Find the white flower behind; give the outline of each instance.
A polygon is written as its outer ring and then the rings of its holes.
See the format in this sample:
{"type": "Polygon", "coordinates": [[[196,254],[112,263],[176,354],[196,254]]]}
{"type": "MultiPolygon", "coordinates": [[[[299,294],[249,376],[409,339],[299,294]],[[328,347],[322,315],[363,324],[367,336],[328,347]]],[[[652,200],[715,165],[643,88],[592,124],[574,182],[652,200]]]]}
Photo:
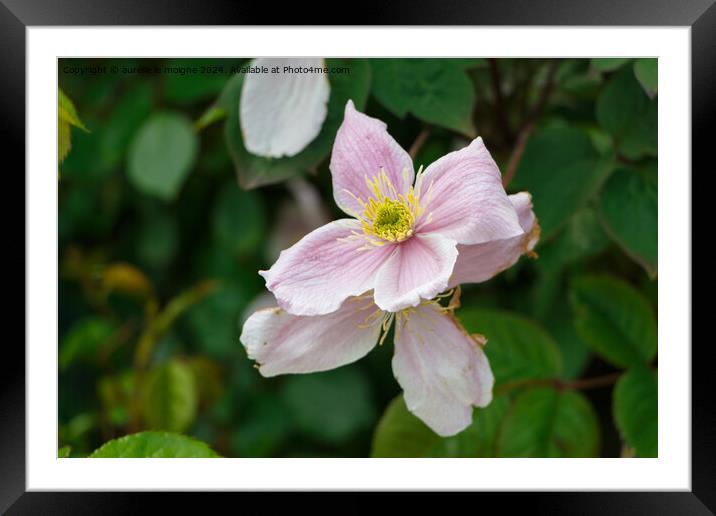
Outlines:
{"type": "Polygon", "coordinates": [[[279,73],[256,74],[248,74],[244,80],[240,100],[240,125],[245,146],[248,151],[259,156],[277,158],[294,156],[306,148],[319,134],[327,115],[327,105],[330,94],[330,87],[326,73],[284,73],[284,66],[299,67],[325,67],[324,60],[320,58],[259,58],[252,61],[251,66],[279,67],[279,73]]]}

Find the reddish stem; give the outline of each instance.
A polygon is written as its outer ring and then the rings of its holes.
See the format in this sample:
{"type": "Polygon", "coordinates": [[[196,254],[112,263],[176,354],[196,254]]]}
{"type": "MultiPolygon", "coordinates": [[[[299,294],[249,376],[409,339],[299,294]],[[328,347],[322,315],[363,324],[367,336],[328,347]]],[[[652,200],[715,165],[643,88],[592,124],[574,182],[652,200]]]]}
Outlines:
{"type": "Polygon", "coordinates": [[[547,386],[551,386],[559,390],[585,390],[613,385],[624,373],[620,371],[600,376],[570,381],[567,381],[556,378],[534,379],[519,380],[503,384],[496,390],[496,394],[522,387],[547,386]]]}
{"type": "Polygon", "coordinates": [[[506,189],[513,179],[525,149],[528,140],[534,128],[538,118],[547,103],[554,84],[554,79],[560,60],[555,60],[551,64],[548,70],[546,79],[541,91],[538,99],[523,124],[519,132],[512,151],[510,155],[505,173],[503,177],[503,185],[506,189]]]}
{"type": "Polygon", "coordinates": [[[409,149],[409,153],[410,157],[414,160],[417,154],[422,146],[431,134],[432,130],[430,127],[427,127],[421,131],[409,149]]]}

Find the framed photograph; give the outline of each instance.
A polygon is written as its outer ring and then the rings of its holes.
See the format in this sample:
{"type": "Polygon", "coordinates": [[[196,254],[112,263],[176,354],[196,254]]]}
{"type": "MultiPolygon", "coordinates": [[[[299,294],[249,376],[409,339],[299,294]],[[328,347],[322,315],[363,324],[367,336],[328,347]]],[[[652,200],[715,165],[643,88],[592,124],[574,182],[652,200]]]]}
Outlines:
{"type": "Polygon", "coordinates": [[[707,126],[712,126],[716,13],[711,0],[675,5],[638,1],[596,6],[586,2],[458,3],[448,11],[433,5],[386,8],[379,19],[360,14],[358,26],[248,26],[259,16],[217,1],[210,10],[198,2],[167,12],[143,4],[4,1],[0,9],[3,49],[5,142],[25,173],[25,350],[9,349],[3,363],[0,509],[8,514],[133,513],[137,494],[110,491],[187,491],[445,491],[488,492],[502,507],[526,503],[538,514],[711,514],[716,511],[713,397],[704,342],[692,344],[691,262],[691,170],[705,160],[707,126]]]}

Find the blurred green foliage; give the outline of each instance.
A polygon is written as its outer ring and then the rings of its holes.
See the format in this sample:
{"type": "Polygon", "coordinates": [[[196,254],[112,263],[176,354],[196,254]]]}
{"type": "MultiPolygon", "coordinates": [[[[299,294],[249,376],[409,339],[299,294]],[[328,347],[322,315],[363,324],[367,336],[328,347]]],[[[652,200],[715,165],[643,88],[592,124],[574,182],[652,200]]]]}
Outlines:
{"type": "Polygon", "coordinates": [[[294,158],[268,159],[250,154],[243,145],[238,116],[243,75],[226,72],[247,59],[60,59],[58,132],[59,192],[59,457],[145,456],[240,457],[405,456],[472,457],[509,456],[653,456],[657,454],[656,361],[657,223],[657,60],[617,58],[613,59],[332,59],[329,64],[348,67],[351,72],[331,75],[328,116],[318,137],[294,158]],[[265,379],[253,368],[238,339],[243,321],[254,309],[273,304],[256,271],[270,267],[279,252],[325,221],[343,216],[333,202],[327,159],[348,98],[362,110],[387,122],[391,134],[407,149],[422,135],[426,137],[416,154],[416,169],[469,142],[469,136],[482,136],[509,183],[508,192],[531,191],[542,231],[536,260],[522,258],[516,266],[484,284],[464,286],[458,317],[468,331],[483,334],[496,380],[493,403],[476,411],[472,426],[456,436],[441,439],[407,411],[391,371],[391,338],[358,363],[325,373],[265,379]],[[199,67],[199,73],[151,73],[150,68],[199,67]],[[80,74],[75,71],[87,64],[106,68],[106,73],[80,74]],[[308,203],[300,191],[316,194],[308,203]]]}

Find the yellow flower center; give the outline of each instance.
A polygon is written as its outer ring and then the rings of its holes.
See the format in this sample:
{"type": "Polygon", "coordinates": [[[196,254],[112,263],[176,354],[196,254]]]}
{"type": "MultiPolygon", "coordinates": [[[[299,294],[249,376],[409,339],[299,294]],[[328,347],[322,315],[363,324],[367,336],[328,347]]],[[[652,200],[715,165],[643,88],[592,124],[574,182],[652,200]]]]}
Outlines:
{"type": "MultiPolygon", "coordinates": [[[[368,239],[369,243],[378,246],[393,242],[401,242],[413,236],[415,222],[424,211],[419,199],[420,195],[411,184],[406,195],[398,192],[385,170],[381,169],[379,173],[371,179],[366,178],[366,182],[373,194],[366,202],[361,199],[356,198],[363,208],[363,213],[358,217],[362,224],[364,234],[368,239]]],[[[407,169],[404,173],[404,181],[408,182],[408,172],[407,169]]]]}
{"type": "MultiPolygon", "coordinates": [[[[345,189],[362,208],[362,213],[351,213],[361,222],[363,233],[353,231],[351,235],[338,239],[344,241],[364,240],[366,244],[358,250],[367,250],[390,243],[401,242],[411,237],[414,233],[416,221],[420,219],[430,201],[432,193],[432,181],[425,192],[422,192],[422,166],[416,176],[415,186],[411,185],[407,188],[407,193],[399,193],[385,170],[381,168],[378,174],[371,179],[365,178],[366,183],[371,192],[371,196],[366,201],[345,189]]],[[[403,170],[403,192],[408,183],[409,170],[403,170]]],[[[432,213],[423,218],[427,223],[432,219],[432,213]]]]}
{"type": "Polygon", "coordinates": [[[386,198],[382,202],[377,208],[371,226],[371,232],[380,238],[392,242],[399,242],[404,240],[411,236],[413,232],[414,217],[413,214],[406,205],[399,201],[386,198]]]}

